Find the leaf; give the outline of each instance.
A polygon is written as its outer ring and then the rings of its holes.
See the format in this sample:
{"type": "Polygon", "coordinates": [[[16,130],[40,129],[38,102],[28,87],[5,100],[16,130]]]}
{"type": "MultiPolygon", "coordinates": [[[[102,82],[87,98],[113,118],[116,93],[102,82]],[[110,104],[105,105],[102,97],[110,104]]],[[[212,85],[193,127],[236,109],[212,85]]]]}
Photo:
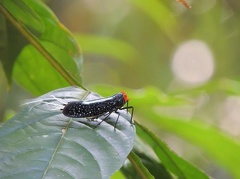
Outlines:
{"type": "Polygon", "coordinates": [[[25,104],[21,111],[14,117],[0,127],[0,173],[1,177],[20,178],[87,178],[108,178],[121,167],[127,156],[132,149],[134,143],[135,129],[134,125],[130,125],[131,116],[124,111],[119,110],[120,116],[115,130],[114,130],[117,114],[113,112],[107,120],[98,125],[101,119],[96,119],[96,121],[89,121],[83,118],[75,119],[70,118],[63,115],[60,110],[63,106],[62,102],[77,100],[87,100],[99,98],[97,94],[85,91],[75,87],[67,87],[51,92],[40,97],[31,102],[25,104]]]}
{"type": "MultiPolygon", "coordinates": [[[[48,61],[55,69],[50,69],[53,71],[57,70],[59,74],[63,77],[67,84],[76,85],[80,86],[84,88],[81,84],[81,75],[82,58],[79,47],[72,36],[66,28],[60,23],[56,17],[49,8],[39,1],[32,0],[12,1],[0,0],[0,7],[3,13],[6,17],[29,42],[36,48],[39,53],[35,53],[36,58],[48,61]]],[[[46,80],[51,85],[45,86],[45,90],[49,91],[56,88],[56,84],[52,83],[48,80],[53,77],[48,74],[56,74],[52,79],[60,77],[55,73],[45,71],[42,77],[45,80],[41,80],[32,81],[29,84],[29,79],[25,79],[20,75],[14,75],[16,81],[20,82],[22,86],[30,90],[33,89],[32,93],[38,94],[42,94],[42,91],[35,91],[37,90],[36,86],[40,86],[46,82],[46,80]]],[[[38,76],[38,70],[30,70],[24,72],[31,76],[38,76]]],[[[25,53],[24,61],[34,61],[30,53],[25,53]],[[28,54],[31,56],[25,56],[28,54]]],[[[23,71],[22,66],[17,66],[13,69],[19,72],[23,71]]],[[[36,67],[35,65],[29,66],[28,62],[28,68],[32,69],[36,67]]],[[[38,66],[39,69],[43,69],[47,66],[38,66]]],[[[57,88],[61,87],[63,86],[58,84],[57,88]]],[[[34,64],[33,62],[29,63],[34,64]]]]}
{"type": "Polygon", "coordinates": [[[188,95],[196,96],[203,93],[203,92],[207,93],[206,92],[210,94],[215,93],[221,91],[222,91],[228,95],[240,95],[240,84],[239,80],[234,80],[226,78],[221,78],[223,79],[214,80],[205,84],[201,86],[190,89],[184,89],[186,90],[172,92],[171,94],[184,94],[190,96],[188,95]]]}
{"type": "Polygon", "coordinates": [[[149,179],[152,178],[157,178],[160,176],[165,179],[171,179],[172,177],[168,171],[163,166],[163,165],[157,162],[148,156],[150,154],[148,153],[142,153],[135,150],[133,151],[129,154],[128,159],[129,159],[131,163],[128,163],[124,165],[121,169],[121,170],[128,179],[143,178],[149,179]]]}
{"type": "Polygon", "coordinates": [[[123,62],[128,63],[143,59],[142,58],[142,55],[132,46],[126,42],[116,39],[110,38],[106,38],[98,36],[82,34],[75,34],[76,39],[82,47],[84,53],[91,53],[105,55],[116,58],[117,59],[123,62]]]}
{"type": "Polygon", "coordinates": [[[19,84],[21,84],[34,94],[37,95],[43,94],[49,91],[49,90],[53,90],[59,87],[60,86],[68,86],[68,84],[62,76],[47,62],[44,58],[33,46],[29,45],[30,46],[25,47],[22,52],[19,56],[15,64],[13,76],[19,84]],[[42,68],[38,68],[36,71],[36,67],[40,67],[42,68]]]}
{"type": "Polygon", "coordinates": [[[8,85],[8,86],[11,85],[12,79],[11,80],[14,63],[21,50],[23,46],[27,44],[27,41],[23,37],[9,21],[7,21],[5,17],[1,14],[0,15],[0,32],[1,36],[0,41],[0,59],[2,63],[5,75],[7,79],[8,85]]]}
{"type": "Polygon", "coordinates": [[[174,133],[186,139],[191,142],[200,147],[212,157],[215,161],[219,163],[231,172],[236,178],[240,178],[240,174],[238,166],[240,159],[240,144],[234,140],[234,139],[220,131],[220,130],[216,128],[194,120],[190,121],[186,121],[183,119],[176,117],[170,117],[162,116],[155,113],[147,114],[149,120],[154,124],[174,133]]]}
{"type": "Polygon", "coordinates": [[[184,179],[193,179],[191,178],[200,179],[205,179],[210,178],[205,174],[199,170],[191,164],[175,154],[174,152],[169,149],[165,143],[160,140],[151,132],[146,128],[138,123],[136,124],[137,128],[137,133],[139,137],[152,147],[156,154],[159,158],[163,165],[175,175],[179,178],[184,179]]]}
{"type": "MultiPolygon", "coordinates": [[[[13,76],[17,82],[27,87],[33,94],[38,95],[43,94],[51,90],[56,89],[61,86],[69,86],[69,85],[62,75],[57,72],[44,58],[33,46],[29,45],[24,48],[18,58],[15,65],[14,70],[13,76]],[[36,67],[40,67],[37,71],[36,67]]],[[[59,48],[50,43],[45,43],[45,45],[52,54],[54,56],[58,59],[62,58],[62,63],[64,66],[68,66],[69,70],[68,74],[78,79],[78,70],[75,64],[69,55],[65,53],[59,48]]]]}
{"type": "MultiPolygon", "coordinates": [[[[154,178],[148,170],[142,163],[139,157],[133,152],[131,152],[128,157],[128,159],[129,159],[131,163],[138,172],[138,174],[142,177],[140,178],[147,179],[152,179],[154,178]]],[[[136,178],[137,174],[136,176],[136,173],[134,178],[136,178]]],[[[132,169],[131,171],[133,171],[132,169]]]]}

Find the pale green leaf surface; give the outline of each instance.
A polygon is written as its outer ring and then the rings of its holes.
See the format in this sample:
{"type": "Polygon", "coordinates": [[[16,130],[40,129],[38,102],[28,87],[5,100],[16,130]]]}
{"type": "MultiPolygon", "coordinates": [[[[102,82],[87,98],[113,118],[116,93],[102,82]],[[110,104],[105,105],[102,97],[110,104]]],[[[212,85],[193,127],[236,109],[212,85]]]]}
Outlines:
{"type": "Polygon", "coordinates": [[[95,128],[94,128],[102,119],[96,119],[96,121],[89,121],[84,118],[74,119],[64,116],[59,109],[63,107],[62,101],[84,100],[100,98],[97,94],[88,92],[75,87],[69,87],[54,91],[35,99],[31,102],[24,105],[21,111],[14,117],[0,127],[0,176],[7,178],[67,178],[71,179],[76,178],[104,178],[108,178],[120,168],[132,149],[134,142],[135,130],[135,126],[129,123],[131,116],[124,111],[120,111],[120,116],[115,130],[114,130],[117,114],[113,112],[107,120],[103,122],[95,128]]]}

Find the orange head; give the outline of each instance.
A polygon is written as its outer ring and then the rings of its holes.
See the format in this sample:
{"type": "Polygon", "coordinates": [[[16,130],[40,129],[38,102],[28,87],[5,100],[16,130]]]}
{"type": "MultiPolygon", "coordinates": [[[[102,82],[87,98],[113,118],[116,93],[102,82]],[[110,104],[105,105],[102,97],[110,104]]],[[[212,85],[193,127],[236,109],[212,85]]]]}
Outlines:
{"type": "Polygon", "coordinates": [[[123,96],[124,100],[124,102],[128,102],[126,101],[130,100],[127,95],[126,92],[122,91],[123,96]]]}

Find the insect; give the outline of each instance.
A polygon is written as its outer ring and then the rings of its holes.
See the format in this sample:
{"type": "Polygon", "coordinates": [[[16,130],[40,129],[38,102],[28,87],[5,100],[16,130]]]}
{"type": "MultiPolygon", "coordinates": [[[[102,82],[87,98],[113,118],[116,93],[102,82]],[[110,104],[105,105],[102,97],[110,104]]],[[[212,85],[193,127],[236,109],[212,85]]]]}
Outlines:
{"type": "Polygon", "coordinates": [[[183,4],[186,8],[191,9],[191,6],[184,0],[177,0],[177,2],[179,2],[183,4]]]}
{"type": "Polygon", "coordinates": [[[132,124],[133,123],[132,119],[134,108],[133,106],[128,106],[128,103],[129,99],[127,95],[123,90],[121,93],[118,93],[110,97],[97,99],[93,100],[79,101],[68,102],[64,107],[65,108],[61,109],[63,114],[68,117],[77,118],[82,118],[84,117],[90,120],[92,120],[105,115],[107,116],[97,125],[99,125],[105,120],[106,120],[109,115],[113,112],[117,113],[118,115],[117,119],[115,123],[114,128],[115,129],[118,121],[119,115],[118,110],[122,110],[127,109],[127,112],[130,108],[131,110],[131,119],[130,123],[132,124]],[[127,104],[126,107],[122,107],[126,104],[127,104]]]}

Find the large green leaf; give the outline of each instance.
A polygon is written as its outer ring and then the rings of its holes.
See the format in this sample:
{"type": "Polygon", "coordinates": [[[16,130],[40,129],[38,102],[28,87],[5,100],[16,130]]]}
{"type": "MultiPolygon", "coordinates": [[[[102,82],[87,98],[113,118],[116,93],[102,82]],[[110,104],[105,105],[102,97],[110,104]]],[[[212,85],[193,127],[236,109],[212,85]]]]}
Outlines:
{"type": "MultiPolygon", "coordinates": [[[[82,58],[79,47],[70,33],[58,20],[51,10],[40,1],[30,0],[20,0],[22,1],[14,0],[12,1],[0,0],[0,7],[3,13],[6,17],[15,27],[31,44],[38,51],[33,59],[31,52],[21,52],[25,54],[23,60],[21,54],[18,59],[23,65],[16,65],[14,69],[14,79],[34,94],[43,94],[41,93],[57,88],[65,86],[66,82],[68,84],[81,86],[81,76],[82,58]],[[36,68],[36,65],[32,61],[36,58],[48,61],[54,68],[49,68],[43,63],[37,67],[39,69],[47,69],[43,75],[42,73],[42,78],[37,78],[29,83],[29,80],[27,76],[38,76],[38,70],[30,70],[36,68]],[[59,78],[59,73],[63,78],[65,82],[57,83],[51,83],[55,78],[59,78]],[[35,87],[44,85],[46,91],[39,90],[35,87]],[[23,71],[28,74],[23,76],[19,75],[23,71]],[[25,71],[26,66],[29,70],[25,71]],[[23,63],[27,63],[25,67],[23,63]],[[58,73],[49,71],[57,71],[58,73]],[[47,82],[49,85],[44,84],[47,82]]],[[[8,57],[3,60],[8,60],[8,57]]],[[[26,48],[23,49],[26,51],[26,48]]]]}
{"type": "Polygon", "coordinates": [[[119,110],[120,116],[115,129],[114,130],[117,114],[113,112],[107,120],[98,125],[101,119],[97,119],[94,121],[89,121],[84,118],[74,119],[64,116],[59,109],[63,107],[63,103],[75,100],[87,100],[99,98],[97,94],[85,91],[75,87],[69,87],[54,91],[35,99],[31,102],[24,105],[22,109],[18,114],[3,125],[0,129],[0,176],[8,178],[92,178],[108,178],[121,167],[127,156],[132,149],[134,143],[135,131],[135,126],[130,123],[131,116],[124,110],[119,110]]]}
{"type": "MultiPolygon", "coordinates": [[[[50,90],[56,89],[61,86],[63,87],[69,85],[62,75],[55,70],[52,65],[47,62],[38,50],[36,50],[33,46],[29,45],[24,48],[18,57],[14,69],[13,77],[17,80],[17,82],[25,86],[33,93],[37,95],[43,94],[50,90]],[[37,71],[36,67],[40,67],[37,71]]],[[[70,55],[66,53],[60,48],[51,43],[45,43],[44,44],[54,57],[57,57],[54,59],[61,59],[61,63],[69,68],[68,74],[72,76],[77,78],[79,76],[79,72],[75,64],[70,55]]]]}

